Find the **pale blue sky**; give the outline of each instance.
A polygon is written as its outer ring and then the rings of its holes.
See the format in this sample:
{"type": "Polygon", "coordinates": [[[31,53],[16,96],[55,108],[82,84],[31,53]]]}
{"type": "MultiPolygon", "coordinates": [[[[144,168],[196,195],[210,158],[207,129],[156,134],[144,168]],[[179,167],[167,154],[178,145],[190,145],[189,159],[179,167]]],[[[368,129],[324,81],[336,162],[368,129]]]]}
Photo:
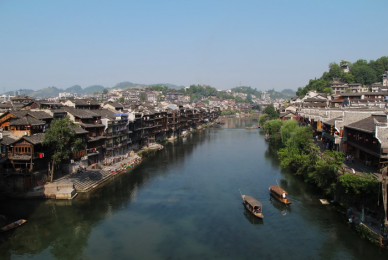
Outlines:
{"type": "Polygon", "coordinates": [[[263,90],[274,89],[279,91],[288,88],[295,89],[305,86],[309,79],[321,76],[331,62],[339,63],[342,59],[354,62],[359,59],[374,60],[387,55],[388,43],[387,22],[388,0],[382,0],[303,0],[239,1],[223,0],[129,1],[66,0],[61,1],[19,0],[0,0],[0,92],[22,89],[39,89],[50,86],[66,88],[77,84],[84,88],[95,84],[111,87],[122,81],[144,84],[169,83],[177,85],[205,84],[220,89],[229,89],[241,85],[263,90]]]}

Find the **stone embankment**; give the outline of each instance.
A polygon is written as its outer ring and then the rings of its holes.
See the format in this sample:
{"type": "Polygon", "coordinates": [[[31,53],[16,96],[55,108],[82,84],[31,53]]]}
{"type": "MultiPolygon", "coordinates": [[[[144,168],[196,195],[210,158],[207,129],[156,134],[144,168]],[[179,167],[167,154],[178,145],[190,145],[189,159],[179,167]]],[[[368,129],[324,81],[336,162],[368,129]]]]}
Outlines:
{"type": "MultiPolygon", "coordinates": [[[[124,156],[123,156],[121,161],[108,165],[101,166],[102,169],[87,169],[79,171],[76,173],[69,174],[56,180],[52,183],[46,183],[45,185],[37,187],[32,191],[15,196],[21,198],[41,198],[64,199],[73,199],[80,192],[88,192],[106,183],[116,177],[133,169],[137,164],[141,162],[141,157],[134,153],[124,156]]],[[[159,150],[163,149],[163,146],[159,144],[153,144],[138,151],[140,152],[145,149],[150,150],[159,150]]]]}

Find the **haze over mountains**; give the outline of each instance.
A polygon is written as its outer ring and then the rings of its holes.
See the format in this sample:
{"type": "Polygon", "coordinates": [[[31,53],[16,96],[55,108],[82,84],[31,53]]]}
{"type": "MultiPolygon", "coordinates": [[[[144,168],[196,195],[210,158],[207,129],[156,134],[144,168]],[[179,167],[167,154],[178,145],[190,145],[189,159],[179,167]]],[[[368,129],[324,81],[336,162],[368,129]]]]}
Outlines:
{"type": "MultiPolygon", "coordinates": [[[[184,87],[182,86],[178,86],[171,84],[166,84],[162,83],[149,85],[147,84],[140,84],[129,82],[122,82],[117,84],[111,88],[107,88],[101,85],[94,85],[84,88],[78,85],[75,85],[71,87],[64,89],[53,87],[55,86],[44,88],[39,90],[25,89],[20,89],[14,90],[16,91],[20,91],[22,95],[27,95],[36,98],[57,97],[59,93],[66,92],[71,93],[75,93],[79,96],[80,95],[88,95],[92,94],[96,92],[101,92],[105,89],[120,89],[133,88],[137,87],[144,88],[148,86],[161,85],[166,86],[177,89],[184,87]]],[[[14,95],[14,91],[12,91],[9,91],[2,94],[14,95]]]]}
{"type": "MultiPolygon", "coordinates": [[[[75,93],[79,96],[84,95],[89,95],[99,92],[101,93],[105,89],[109,90],[114,89],[119,89],[136,88],[134,87],[140,88],[144,88],[150,86],[160,85],[169,87],[171,89],[179,89],[185,86],[179,86],[172,84],[159,83],[157,84],[139,84],[126,81],[127,82],[121,82],[117,84],[112,88],[108,88],[101,85],[94,85],[84,88],[78,85],[73,86],[65,89],[57,88],[53,86],[45,88],[39,90],[25,89],[18,89],[13,91],[9,91],[2,94],[14,95],[15,91],[19,91],[22,95],[27,95],[36,98],[40,98],[57,97],[60,93],[64,92],[71,93],[75,93]]],[[[290,89],[286,89],[280,92],[291,96],[295,95],[295,91],[290,89]]]]}

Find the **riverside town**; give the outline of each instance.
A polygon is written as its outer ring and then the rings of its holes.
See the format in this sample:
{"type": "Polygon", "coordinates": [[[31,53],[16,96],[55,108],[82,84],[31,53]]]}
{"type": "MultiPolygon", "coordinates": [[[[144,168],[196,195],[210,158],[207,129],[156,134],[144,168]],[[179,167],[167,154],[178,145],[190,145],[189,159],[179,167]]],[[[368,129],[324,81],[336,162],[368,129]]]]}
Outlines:
{"type": "MultiPolygon", "coordinates": [[[[348,83],[342,76],[311,80],[309,85],[294,92],[259,91],[243,85],[226,91],[219,91],[209,86],[195,85],[178,89],[161,86],[141,86],[105,89],[89,94],[66,91],[50,97],[17,91],[0,96],[0,200],[10,206],[0,207],[1,241],[10,251],[15,240],[32,239],[28,225],[46,226],[26,211],[39,212],[39,206],[31,211],[31,202],[45,203],[51,208],[42,217],[47,222],[57,221],[45,216],[51,210],[58,216],[65,207],[71,212],[77,203],[86,206],[93,201],[109,209],[109,199],[130,189],[131,195],[124,195],[131,201],[120,205],[123,212],[137,203],[147,209],[147,204],[151,204],[159,212],[175,211],[171,208],[193,203],[192,210],[204,210],[205,203],[227,204],[228,210],[242,213],[233,216],[234,222],[246,225],[260,233],[277,216],[285,220],[303,209],[305,213],[318,207],[322,213],[308,225],[314,226],[326,214],[331,216],[325,225],[329,228],[335,223],[336,239],[346,243],[366,243],[372,250],[387,250],[387,242],[388,102],[388,70],[385,70],[377,83],[348,83]],[[197,204],[200,195],[190,186],[201,180],[202,189],[212,190],[208,179],[215,173],[219,183],[224,178],[240,186],[249,160],[254,162],[262,149],[268,149],[263,163],[256,168],[250,167],[251,176],[242,187],[237,186],[232,190],[220,191],[197,204]],[[156,182],[167,181],[172,188],[179,181],[183,182],[175,195],[160,194],[166,202],[152,203],[152,192],[159,191],[157,186],[143,194],[138,190],[156,182]],[[190,181],[169,178],[188,171],[186,157],[195,152],[201,146],[201,159],[195,162],[199,172],[206,172],[200,179],[192,175],[190,181]],[[249,139],[255,152],[243,153],[249,146],[232,145],[213,153],[205,143],[212,139],[212,146],[223,145],[243,137],[249,139]],[[267,164],[279,169],[278,176],[268,181],[259,174],[267,164]],[[171,164],[175,167],[169,174],[150,176],[153,172],[158,172],[171,164]],[[219,170],[229,160],[241,170],[228,172],[233,166],[219,170]],[[309,189],[314,191],[302,198],[297,194],[309,189]],[[219,144],[215,142],[220,134],[226,137],[219,144]],[[215,159],[215,153],[223,156],[225,161],[215,159]],[[273,190],[279,190],[279,198],[273,196],[273,190]],[[266,182],[266,188],[253,189],[266,182]],[[321,87],[312,87],[318,81],[322,82],[321,87]],[[257,146],[253,140],[264,140],[257,146]],[[227,200],[223,199],[223,192],[228,193],[227,200]],[[182,196],[189,190],[188,199],[182,196]]],[[[54,239],[61,237],[60,231],[52,238],[53,228],[35,229],[38,237],[54,239]]],[[[91,238],[94,225],[80,225],[78,232],[86,228],[91,238]]],[[[346,62],[341,64],[342,73],[349,73],[346,62]]],[[[149,222],[153,233],[162,228],[149,222]]],[[[29,253],[27,242],[23,242],[23,254],[29,253]]],[[[278,224],[284,228],[282,235],[287,237],[287,226],[278,224]]],[[[41,251],[55,245],[45,245],[36,252],[41,251]]],[[[217,208],[225,218],[228,214],[217,208]]],[[[199,232],[193,226],[191,233],[199,232]]],[[[81,213],[84,219],[87,213],[81,213]]]]}

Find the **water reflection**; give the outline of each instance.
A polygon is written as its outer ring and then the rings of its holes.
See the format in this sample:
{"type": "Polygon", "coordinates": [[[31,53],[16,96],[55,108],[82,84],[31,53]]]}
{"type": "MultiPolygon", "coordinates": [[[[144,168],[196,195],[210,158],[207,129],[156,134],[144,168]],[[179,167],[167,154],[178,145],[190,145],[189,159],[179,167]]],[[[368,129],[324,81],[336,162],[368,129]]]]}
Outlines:
{"type": "Polygon", "coordinates": [[[260,225],[264,224],[264,220],[256,217],[254,216],[253,215],[249,210],[244,207],[243,206],[244,210],[244,213],[243,213],[246,219],[253,225],[260,225]]]}
{"type": "Polygon", "coordinates": [[[287,215],[287,213],[291,213],[291,205],[287,205],[283,203],[282,203],[277,200],[271,195],[269,200],[272,206],[276,209],[281,212],[283,216],[287,215]]]}
{"type": "Polygon", "coordinates": [[[366,241],[359,239],[340,222],[336,211],[319,203],[320,193],[312,186],[295,177],[285,169],[280,169],[275,149],[270,148],[259,130],[247,130],[243,128],[256,123],[238,119],[228,121],[219,128],[213,128],[197,132],[165,145],[165,149],[143,162],[127,174],[121,175],[108,184],[90,193],[80,194],[72,201],[12,201],[0,204],[0,215],[7,211],[9,219],[25,218],[29,222],[4,237],[0,249],[1,259],[113,259],[252,259],[259,251],[264,259],[356,259],[375,258],[388,255],[378,252],[366,241]],[[264,221],[253,216],[241,203],[238,187],[243,187],[245,193],[254,195],[263,204],[264,221]],[[268,187],[277,183],[288,191],[292,204],[288,206],[270,198],[268,187]]]}

